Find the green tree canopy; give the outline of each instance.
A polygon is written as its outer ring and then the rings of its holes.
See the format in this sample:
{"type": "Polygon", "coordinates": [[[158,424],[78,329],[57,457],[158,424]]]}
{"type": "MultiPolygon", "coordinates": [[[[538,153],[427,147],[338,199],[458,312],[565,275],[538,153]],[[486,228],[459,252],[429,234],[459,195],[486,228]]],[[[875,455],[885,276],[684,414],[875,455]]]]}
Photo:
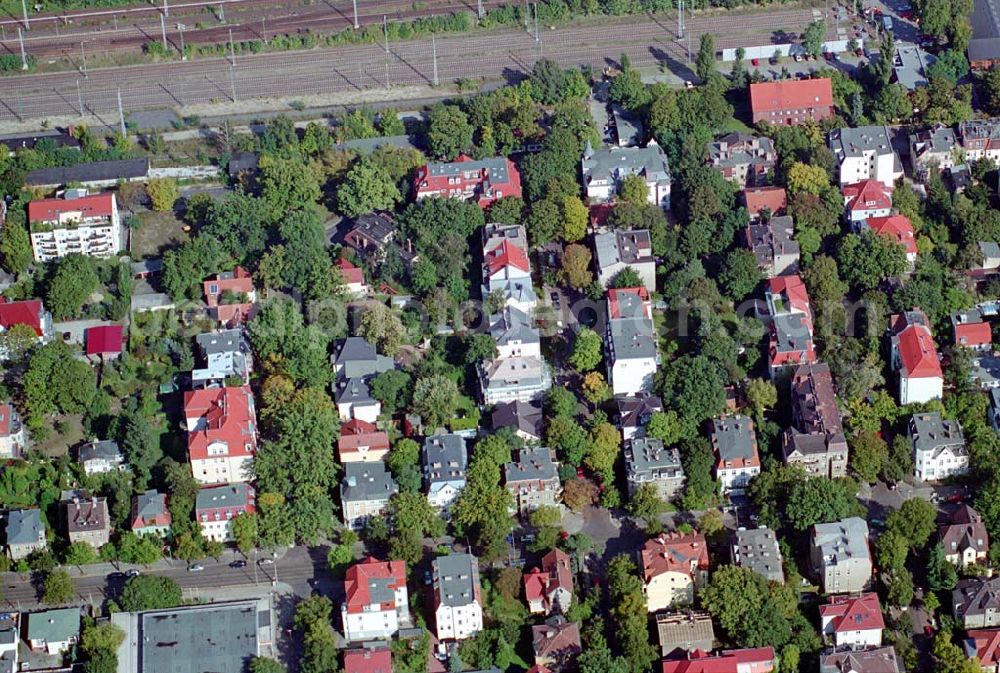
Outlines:
{"type": "Polygon", "coordinates": [[[118,600],[119,607],[124,611],[137,612],[149,610],[175,607],[183,603],[183,598],[180,586],[173,580],[167,577],[152,575],[140,575],[128,579],[118,600]]]}

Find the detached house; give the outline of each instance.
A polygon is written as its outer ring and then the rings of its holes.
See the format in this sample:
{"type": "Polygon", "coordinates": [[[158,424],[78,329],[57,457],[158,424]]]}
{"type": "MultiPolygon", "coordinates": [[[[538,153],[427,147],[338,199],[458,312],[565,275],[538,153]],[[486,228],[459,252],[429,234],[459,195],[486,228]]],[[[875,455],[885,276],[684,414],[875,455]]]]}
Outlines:
{"type": "Polygon", "coordinates": [[[831,594],[860,592],[867,588],[871,580],[873,568],[869,545],[869,530],[866,520],[856,517],[850,517],[837,522],[817,524],[813,526],[810,538],[810,558],[813,569],[819,578],[823,593],[831,594]]]}
{"type": "Polygon", "coordinates": [[[777,159],[777,155],[772,142],[769,138],[735,132],[727,134],[715,141],[708,143],[707,150],[709,164],[722,174],[723,178],[742,187],[750,187],[767,184],[767,174],[774,169],[777,159]]]}
{"type": "Polygon", "coordinates": [[[829,598],[829,603],[820,606],[819,610],[821,625],[821,631],[825,638],[836,647],[861,647],[881,645],[884,622],[878,597],[875,593],[864,593],[856,596],[834,596],[829,598]]]}
{"type": "Polygon", "coordinates": [[[629,496],[633,497],[643,484],[652,484],[661,498],[671,500],[680,493],[685,480],[685,476],[679,451],[675,448],[667,448],[660,439],[648,437],[637,437],[626,442],[624,449],[624,459],[629,496]]]}
{"type": "Polygon", "coordinates": [[[846,127],[830,131],[829,144],[839,165],[839,181],[842,186],[866,180],[876,180],[891,189],[898,178],[903,177],[902,165],[892,146],[888,126],[869,126],[853,128],[846,127]]]}
{"type": "Polygon", "coordinates": [[[834,102],[831,81],[828,77],[803,80],[781,80],[751,84],[749,88],[752,123],[766,122],[772,125],[798,125],[807,120],[820,121],[834,115],[834,102]]]}
{"type": "Polygon", "coordinates": [[[233,540],[232,519],[242,514],[256,513],[255,499],[256,495],[254,487],[247,483],[234,483],[201,488],[196,498],[195,509],[196,519],[200,526],[202,534],[206,539],[225,543],[233,540]]]}
{"type": "Polygon", "coordinates": [[[203,283],[204,297],[209,310],[209,315],[223,326],[229,328],[245,323],[250,317],[256,297],[252,276],[241,267],[237,266],[233,271],[221,273],[203,283]]]}
{"type": "Polygon", "coordinates": [[[483,628],[483,611],[478,559],[470,554],[451,554],[432,560],[432,577],[435,635],[439,641],[462,640],[473,636],[483,628]]]}
{"type": "Polygon", "coordinates": [[[517,309],[526,314],[532,314],[538,299],[532,284],[530,263],[528,255],[529,247],[525,228],[518,224],[487,224],[483,230],[483,241],[482,296],[484,300],[494,292],[500,292],[505,299],[506,305],[517,309]]]}
{"type": "Polygon", "coordinates": [[[740,528],[736,531],[731,549],[732,564],[748,568],[761,575],[769,581],[784,584],[785,578],[782,564],[783,560],[775,531],[764,527],[754,529],[746,529],[740,528]]]}
{"type": "Polygon", "coordinates": [[[573,596],[573,580],[570,557],[560,549],[553,549],[542,557],[541,566],[525,573],[523,579],[526,599],[531,613],[548,615],[554,612],[564,613],[569,609],[573,596]]]}
{"type": "Polygon", "coordinates": [[[399,489],[382,461],[350,463],[344,465],[344,475],[340,488],[342,519],[345,525],[354,530],[361,529],[370,517],[384,514],[391,498],[399,489]]]}
{"type": "Polygon", "coordinates": [[[735,415],[713,420],[712,447],[716,457],[715,473],[724,494],[735,493],[742,493],[751,479],[760,473],[760,461],[753,423],[747,416],[735,415]]]}
{"type": "MultiPolygon", "coordinates": [[[[53,335],[53,324],[51,314],[45,310],[42,301],[36,299],[10,302],[0,296],[0,335],[18,325],[23,325],[32,329],[38,338],[38,343],[44,343],[53,335]]],[[[10,356],[5,347],[0,350],[0,359],[5,360],[10,356]]]]}
{"type": "Polygon", "coordinates": [[[66,189],[64,197],[30,201],[27,216],[34,261],[41,263],[55,260],[70,254],[77,254],[101,258],[113,257],[123,250],[123,235],[117,203],[114,193],[88,195],[86,189],[66,189]]]}
{"type": "Polygon", "coordinates": [[[663,404],[661,399],[654,395],[643,395],[635,397],[619,397],[615,399],[617,407],[617,423],[622,432],[624,442],[636,438],[641,438],[646,436],[645,428],[654,413],[663,411],[663,404]]]}
{"type": "Polygon", "coordinates": [[[652,306],[647,289],[643,287],[631,288],[614,288],[609,290],[607,304],[608,318],[606,346],[608,377],[614,396],[634,396],[651,392],[659,360],[654,323],[652,319],[652,306]]]}
{"type": "Polygon", "coordinates": [[[816,356],[813,340],[813,316],[807,291],[800,275],[773,277],[765,285],[765,298],[758,310],[759,316],[769,325],[769,373],[772,380],[783,378],[794,367],[815,362],[816,356]]]}
{"type": "Polygon", "coordinates": [[[527,442],[540,442],[544,434],[544,421],[541,403],[537,401],[531,402],[523,402],[516,401],[507,403],[498,404],[495,408],[492,415],[492,426],[495,431],[504,428],[511,428],[518,437],[527,442]]]}
{"type": "Polygon", "coordinates": [[[390,448],[390,441],[387,433],[378,429],[375,424],[354,418],[341,425],[338,443],[338,452],[341,463],[382,461],[388,453],[390,448]]]}
{"type": "Polygon", "coordinates": [[[883,217],[868,217],[860,228],[863,232],[866,229],[880,237],[903,247],[909,270],[914,268],[918,253],[916,241],[912,223],[910,219],[902,215],[896,214],[883,217]]]}
{"type": "Polygon", "coordinates": [[[692,605],[696,586],[702,586],[708,577],[709,561],[707,546],[704,536],[696,532],[686,534],[672,532],[661,534],[645,543],[640,555],[648,612],[655,612],[673,607],[692,605]]]}
{"type": "Polygon", "coordinates": [[[439,434],[425,438],[422,449],[421,458],[428,500],[432,506],[444,509],[449,507],[456,499],[466,484],[466,470],[468,456],[464,438],[455,434],[439,434]]]}
{"type": "Polygon", "coordinates": [[[113,471],[120,471],[126,469],[124,457],[117,442],[110,440],[94,440],[81,446],[78,451],[78,460],[87,475],[100,474],[113,471]]]}
{"type": "Polygon", "coordinates": [[[381,403],[372,397],[367,383],[378,374],[395,368],[393,358],[377,354],[376,347],[360,337],[349,337],[338,342],[331,359],[335,379],[333,385],[334,397],[341,420],[346,421],[354,418],[370,423],[375,423],[381,412],[381,403]]]}
{"type": "Polygon", "coordinates": [[[859,231],[862,223],[870,218],[890,216],[892,208],[892,188],[876,180],[872,179],[844,185],[841,189],[845,207],[845,218],[854,231],[859,231]]]}
{"type": "Polygon", "coordinates": [[[714,647],[715,635],[711,615],[706,612],[687,610],[679,613],[658,612],[655,616],[656,627],[662,656],[673,658],[683,657],[685,652],[690,653],[699,651],[708,652],[714,647]]]}
{"type": "Polygon", "coordinates": [[[81,609],[76,607],[27,613],[26,639],[30,649],[35,652],[44,652],[50,655],[57,655],[68,651],[71,646],[79,642],[81,626],[81,609]]]}
{"type": "Polygon", "coordinates": [[[130,524],[131,530],[138,535],[152,534],[158,537],[166,537],[171,531],[172,518],[168,506],[168,495],[152,490],[148,490],[141,494],[132,497],[130,524]]]}
{"type": "Polygon", "coordinates": [[[962,645],[966,657],[977,660],[982,670],[996,673],[1000,668],[1000,629],[974,629],[968,631],[962,645]]]}
{"type": "Polygon", "coordinates": [[[976,308],[971,310],[954,313],[950,317],[953,328],[953,340],[955,345],[979,351],[992,351],[992,326],[985,320],[981,310],[976,308]]]}
{"type": "Polygon", "coordinates": [[[898,371],[899,403],[903,405],[926,402],[936,399],[940,399],[943,393],[943,375],[937,352],[937,346],[933,338],[926,315],[918,309],[890,317],[891,355],[892,369],[898,371]]]}
{"type": "Polygon", "coordinates": [[[740,204],[747,209],[751,222],[762,218],[766,211],[772,215],[783,214],[787,206],[787,195],[785,189],[781,187],[758,187],[754,188],[748,188],[740,192],[740,204]]]}
{"type": "Polygon", "coordinates": [[[958,125],[958,134],[967,161],[972,162],[981,159],[991,160],[995,164],[1000,163],[1000,119],[962,121],[958,125]]]}
{"type": "Polygon", "coordinates": [[[579,628],[577,624],[569,622],[561,615],[556,615],[546,620],[544,624],[532,626],[532,642],[534,654],[534,662],[536,667],[543,667],[555,673],[566,670],[574,670],[576,661],[582,650],[579,628]]]}
{"type": "Polygon", "coordinates": [[[785,463],[792,465],[801,465],[810,476],[837,478],[845,475],[848,461],[848,445],[843,430],[841,415],[837,407],[830,368],[824,362],[798,367],[791,380],[791,389],[793,420],[792,426],[785,431],[782,444],[785,463]]]}
{"type": "Polygon", "coordinates": [[[914,478],[920,481],[936,481],[967,473],[969,466],[969,456],[961,426],[957,420],[944,420],[939,413],[921,413],[913,415],[909,424],[909,435],[913,447],[914,469],[914,478]]]}
{"type": "Polygon", "coordinates": [[[521,515],[527,514],[541,506],[556,506],[561,493],[561,487],[556,464],[552,459],[550,448],[521,448],[516,462],[508,463],[504,466],[504,473],[506,488],[514,497],[516,512],[521,515]]]}
{"type": "Polygon", "coordinates": [[[768,673],[774,670],[775,654],[772,646],[750,649],[724,650],[714,655],[700,650],[681,654],[661,661],[658,669],[659,673],[768,673]]]}
{"type": "Polygon", "coordinates": [[[101,497],[81,498],[75,497],[65,505],[68,538],[71,544],[79,542],[85,542],[97,549],[110,542],[111,525],[109,519],[107,502],[106,498],[101,497]]]}
{"type": "Polygon", "coordinates": [[[530,315],[513,306],[508,306],[498,313],[490,316],[490,333],[496,343],[498,359],[525,357],[541,358],[540,335],[538,330],[533,325],[530,315]]]}
{"type": "Polygon", "coordinates": [[[530,402],[541,399],[552,386],[552,376],[548,365],[543,358],[536,356],[516,356],[505,358],[499,358],[489,361],[482,361],[476,366],[483,403],[488,406],[508,402],[530,402]]]}
{"type": "Polygon", "coordinates": [[[996,627],[1000,626],[1000,578],[971,578],[959,580],[952,594],[952,611],[960,627],[964,629],[978,629],[996,627]]]}
{"type": "Polygon", "coordinates": [[[651,141],[646,148],[633,147],[627,148],[602,148],[595,150],[588,141],[585,147],[581,165],[582,180],[587,197],[591,203],[612,203],[626,177],[633,175],[639,175],[646,182],[648,202],[665,209],[670,207],[671,174],[667,157],[663,149],[651,141]]]}
{"type": "Polygon", "coordinates": [[[0,403],[0,459],[21,458],[25,453],[29,445],[27,430],[13,404],[9,402],[0,403]]]}
{"type": "Polygon", "coordinates": [[[199,484],[214,484],[244,482],[251,478],[253,460],[257,446],[256,419],[254,398],[249,386],[213,388],[186,392],[184,396],[184,411],[188,436],[188,453],[193,476],[199,484]]]}
{"type": "Polygon", "coordinates": [[[7,551],[12,561],[17,561],[27,557],[36,551],[46,549],[45,527],[39,509],[26,509],[24,510],[10,510],[7,515],[6,531],[7,551]]]}
{"type": "Polygon", "coordinates": [[[644,288],[649,292],[655,291],[655,260],[653,256],[651,239],[649,230],[617,230],[612,232],[598,233],[594,235],[595,261],[598,272],[598,280],[605,288],[624,268],[632,268],[641,280],[644,288]]]}
{"type": "Polygon", "coordinates": [[[905,673],[902,661],[898,658],[893,646],[862,649],[849,648],[842,650],[833,650],[820,654],[819,673],[905,673]]]}
{"type": "Polygon", "coordinates": [[[759,266],[767,278],[783,275],[790,275],[798,273],[800,257],[800,246],[794,239],[794,224],[791,216],[772,216],[768,221],[748,224],[745,230],[747,248],[753,252],[759,266]]]}
{"type": "Polygon", "coordinates": [[[946,523],[938,527],[938,537],[944,549],[946,561],[962,568],[977,563],[984,563],[987,557],[989,548],[989,537],[981,516],[972,507],[962,504],[949,517],[946,523]]]}
{"type": "Polygon", "coordinates": [[[440,196],[476,202],[483,210],[496,201],[506,196],[522,197],[522,192],[519,171],[513,161],[504,157],[494,157],[477,160],[462,154],[455,162],[443,163],[429,163],[417,169],[414,186],[414,194],[417,201],[430,197],[440,196]]]}
{"type": "Polygon", "coordinates": [[[192,389],[221,387],[238,380],[244,385],[248,385],[253,367],[251,348],[242,327],[234,329],[221,330],[200,334],[194,338],[204,366],[191,371],[192,389]]]}
{"type": "Polygon", "coordinates": [[[909,136],[910,160],[916,177],[921,180],[926,180],[932,167],[936,167],[940,171],[948,170],[954,166],[955,151],[958,147],[958,142],[955,132],[948,126],[936,126],[930,129],[917,132],[909,136]]]}
{"type": "Polygon", "coordinates": [[[405,562],[398,560],[380,561],[370,557],[349,567],[344,579],[345,599],[341,606],[341,618],[346,642],[388,639],[396,634],[400,628],[410,624],[410,617],[405,562]]]}

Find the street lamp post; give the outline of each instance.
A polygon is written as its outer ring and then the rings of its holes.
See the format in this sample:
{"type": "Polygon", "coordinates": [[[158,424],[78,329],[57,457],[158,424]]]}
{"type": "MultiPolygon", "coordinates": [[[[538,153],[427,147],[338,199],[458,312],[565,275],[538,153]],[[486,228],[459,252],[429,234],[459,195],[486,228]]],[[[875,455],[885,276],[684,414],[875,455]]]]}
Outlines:
{"type": "Polygon", "coordinates": [[[186,26],[182,23],[178,23],[177,27],[179,31],[180,49],[181,53],[182,61],[186,61],[187,59],[185,48],[184,37],[183,32],[186,26]]]}

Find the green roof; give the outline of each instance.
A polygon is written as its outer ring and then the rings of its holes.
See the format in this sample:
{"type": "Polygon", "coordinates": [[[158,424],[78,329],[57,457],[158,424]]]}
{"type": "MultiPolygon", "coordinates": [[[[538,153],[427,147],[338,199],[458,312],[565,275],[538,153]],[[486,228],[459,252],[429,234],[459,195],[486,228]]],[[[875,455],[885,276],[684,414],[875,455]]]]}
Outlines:
{"type": "Polygon", "coordinates": [[[29,641],[61,642],[66,641],[73,637],[79,637],[81,613],[79,608],[65,608],[41,612],[29,613],[28,618],[28,628],[27,632],[29,641]]]}

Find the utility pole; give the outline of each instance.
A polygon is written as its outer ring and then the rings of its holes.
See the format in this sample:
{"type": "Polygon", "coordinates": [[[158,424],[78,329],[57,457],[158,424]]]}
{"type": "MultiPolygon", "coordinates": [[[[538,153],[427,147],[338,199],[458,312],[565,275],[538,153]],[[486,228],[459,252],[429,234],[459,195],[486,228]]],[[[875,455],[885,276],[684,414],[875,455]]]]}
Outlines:
{"type": "Polygon", "coordinates": [[[236,93],[234,75],[234,66],[231,62],[229,71],[231,88],[232,100],[235,104],[236,100],[236,93]]]}
{"type": "Polygon", "coordinates": [[[683,39],[684,33],[684,24],[683,20],[684,8],[684,0],[678,0],[678,39],[683,39]]]}
{"type": "Polygon", "coordinates": [[[390,77],[390,54],[388,38],[387,21],[387,16],[384,14],[383,21],[383,25],[385,45],[385,81],[387,90],[391,89],[389,75],[390,77]]]}
{"type": "Polygon", "coordinates": [[[117,88],[117,95],[118,107],[119,113],[120,127],[123,138],[127,136],[127,130],[124,117],[122,101],[120,88],[117,88]]]}
{"type": "Polygon", "coordinates": [[[89,75],[87,71],[86,59],[85,55],[84,42],[81,41],[80,45],[81,47],[82,67],[84,78],[89,78],[89,75]]]}
{"type": "Polygon", "coordinates": [[[79,112],[81,119],[84,115],[84,109],[80,84],[80,80],[78,78],[76,81],[76,86],[78,97],[79,112]]]}
{"type": "Polygon", "coordinates": [[[438,68],[436,48],[436,42],[434,34],[432,32],[432,42],[433,64],[433,77],[432,82],[433,86],[439,86],[438,68]]]}
{"type": "Polygon", "coordinates": [[[24,27],[27,31],[30,29],[30,23],[28,15],[26,0],[22,0],[22,6],[24,27]]]}
{"type": "Polygon", "coordinates": [[[354,29],[360,28],[359,20],[358,17],[357,0],[352,0],[354,17],[354,29]]]}
{"type": "Polygon", "coordinates": [[[265,45],[267,44],[266,29],[266,17],[262,16],[261,19],[262,26],[261,33],[261,37],[265,45]]]}
{"type": "Polygon", "coordinates": [[[165,22],[165,15],[161,13],[160,17],[161,23],[161,31],[163,47],[165,52],[168,52],[169,48],[169,45],[167,40],[165,22]]]}
{"type": "Polygon", "coordinates": [[[478,20],[482,20],[484,14],[482,0],[478,0],[477,5],[477,14],[478,20]]]}
{"type": "Polygon", "coordinates": [[[169,13],[168,0],[164,0],[163,3],[163,14],[165,17],[169,17],[169,13]]]}
{"type": "Polygon", "coordinates": [[[185,48],[184,38],[183,33],[185,26],[183,23],[178,23],[177,27],[179,31],[180,47],[182,61],[186,61],[187,59],[185,48]]]}
{"type": "Polygon", "coordinates": [[[28,63],[26,58],[26,54],[21,27],[18,27],[18,36],[20,47],[21,56],[22,62],[22,70],[28,70],[28,63]]]}
{"type": "Polygon", "coordinates": [[[219,7],[220,15],[220,22],[225,23],[226,19],[225,18],[224,8],[224,4],[220,3],[219,7]]]}
{"type": "Polygon", "coordinates": [[[230,27],[229,32],[229,40],[231,56],[231,64],[235,67],[235,52],[233,38],[232,34],[232,30],[230,27]]]}
{"type": "Polygon", "coordinates": [[[536,43],[540,41],[539,32],[538,18],[537,7],[537,2],[532,3],[534,17],[535,39],[536,43]]]}
{"type": "Polygon", "coordinates": [[[524,0],[524,12],[523,10],[524,18],[524,25],[526,32],[530,32],[530,24],[531,14],[529,10],[528,0],[524,0]]]}

